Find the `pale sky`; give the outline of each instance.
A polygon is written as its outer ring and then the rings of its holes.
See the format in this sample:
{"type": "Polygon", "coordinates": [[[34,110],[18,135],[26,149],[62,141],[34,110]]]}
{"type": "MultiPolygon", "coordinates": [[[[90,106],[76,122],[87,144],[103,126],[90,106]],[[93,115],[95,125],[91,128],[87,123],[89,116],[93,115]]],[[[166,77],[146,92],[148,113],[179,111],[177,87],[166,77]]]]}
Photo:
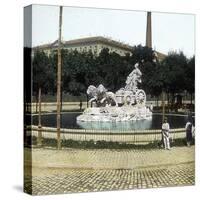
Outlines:
{"type": "MultiPolygon", "coordinates": [[[[106,9],[63,7],[63,13],[62,40],[69,40],[92,36],[100,36],[109,37],[115,40],[123,42],[133,46],[141,44],[145,46],[146,34],[146,12],[140,11],[112,10],[106,9]]],[[[152,12],[152,47],[156,50],[166,54],[170,51],[183,51],[186,56],[189,57],[193,56],[195,52],[195,15],[185,14],[164,13],[152,12]]],[[[33,5],[32,16],[32,46],[34,46],[54,42],[58,37],[59,7],[57,6],[49,6],[33,5]]]]}

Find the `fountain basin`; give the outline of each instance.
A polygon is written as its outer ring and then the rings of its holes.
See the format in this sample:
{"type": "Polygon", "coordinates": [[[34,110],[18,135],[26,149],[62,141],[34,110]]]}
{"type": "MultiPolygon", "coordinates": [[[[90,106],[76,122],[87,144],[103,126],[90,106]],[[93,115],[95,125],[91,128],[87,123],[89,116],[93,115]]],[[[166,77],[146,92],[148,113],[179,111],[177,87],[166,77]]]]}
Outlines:
{"type": "MultiPolygon", "coordinates": [[[[158,113],[159,114],[153,114],[151,119],[136,120],[131,121],[115,122],[78,122],[77,123],[76,118],[82,114],[81,112],[67,112],[61,114],[61,127],[64,128],[75,129],[79,129],[108,130],[119,130],[123,131],[140,130],[159,130],[161,129],[162,121],[162,115],[158,113]]],[[[166,115],[171,128],[184,128],[187,121],[187,115],[169,114],[170,115],[166,115]]],[[[47,114],[42,114],[42,126],[51,127],[56,127],[56,113],[45,113],[47,114]]],[[[38,117],[39,116],[35,115],[32,118],[32,124],[34,125],[38,125],[38,117]]]]}

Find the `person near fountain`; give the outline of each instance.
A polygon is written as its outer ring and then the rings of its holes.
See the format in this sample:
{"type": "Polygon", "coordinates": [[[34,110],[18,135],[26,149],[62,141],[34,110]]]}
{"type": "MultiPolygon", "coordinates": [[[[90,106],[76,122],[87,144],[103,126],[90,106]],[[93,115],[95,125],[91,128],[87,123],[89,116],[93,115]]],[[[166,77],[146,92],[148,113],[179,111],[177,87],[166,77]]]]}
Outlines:
{"type": "Polygon", "coordinates": [[[194,128],[193,130],[192,120],[190,118],[192,117],[189,117],[185,127],[186,131],[186,143],[188,147],[190,147],[192,142],[192,135],[194,128]]]}
{"type": "Polygon", "coordinates": [[[169,123],[167,121],[167,117],[166,119],[165,117],[164,122],[162,125],[162,132],[164,147],[165,149],[170,150],[170,140],[169,142],[170,134],[169,135],[170,128],[169,123]]]}
{"type": "Polygon", "coordinates": [[[153,112],[153,104],[151,103],[150,107],[150,111],[153,112]]]}

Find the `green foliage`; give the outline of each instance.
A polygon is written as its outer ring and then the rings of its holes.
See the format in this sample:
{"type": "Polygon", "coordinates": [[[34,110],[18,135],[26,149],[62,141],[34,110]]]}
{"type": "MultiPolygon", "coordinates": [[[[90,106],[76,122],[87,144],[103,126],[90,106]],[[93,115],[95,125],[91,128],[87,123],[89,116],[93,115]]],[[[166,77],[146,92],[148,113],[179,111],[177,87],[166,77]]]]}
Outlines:
{"type": "Polygon", "coordinates": [[[182,92],[186,87],[186,79],[187,75],[185,72],[185,71],[187,68],[187,59],[185,55],[182,52],[178,53],[171,52],[163,61],[161,65],[162,69],[161,76],[163,80],[164,85],[164,89],[169,92],[173,94],[175,93],[182,92]]]}
{"type": "Polygon", "coordinates": [[[186,73],[185,79],[186,83],[185,88],[190,94],[193,94],[195,89],[195,84],[194,86],[195,82],[195,57],[193,57],[189,59],[188,64],[185,70],[185,75],[186,73]]]}
{"type": "MultiPolygon", "coordinates": [[[[194,94],[194,82],[195,62],[195,58],[187,59],[185,55],[182,52],[178,53],[171,52],[162,62],[153,62],[154,53],[152,49],[147,47],[143,47],[141,45],[133,47],[133,54],[131,55],[120,56],[119,54],[113,52],[109,52],[109,49],[103,49],[97,57],[91,52],[83,52],[62,50],[62,91],[65,93],[76,96],[85,95],[88,87],[91,84],[96,86],[101,83],[109,90],[114,92],[125,86],[126,77],[133,71],[135,62],[140,62],[141,66],[140,68],[142,72],[142,82],[139,87],[143,88],[147,94],[151,94],[153,96],[159,96],[163,89],[168,93],[174,94],[187,90],[190,94],[194,94]]],[[[57,58],[57,52],[52,52],[49,57],[43,52],[39,51],[35,53],[33,61],[33,88],[34,94],[36,94],[40,85],[44,94],[55,94],[56,90],[57,58]]]]}
{"type": "MultiPolygon", "coordinates": [[[[151,48],[145,47],[147,46],[143,47],[140,44],[138,47],[137,45],[134,49],[133,55],[131,57],[131,63],[134,64],[137,62],[140,62],[142,75],[142,82],[140,87],[144,89],[147,94],[151,94],[151,96],[158,96],[160,95],[162,91],[163,83],[161,76],[161,72],[160,63],[158,62],[153,62],[154,56],[154,52],[151,48]]],[[[131,71],[131,70],[132,69],[128,70],[131,71]]]]}
{"type": "Polygon", "coordinates": [[[54,85],[55,78],[55,74],[52,67],[50,60],[45,53],[40,51],[36,51],[34,57],[32,66],[33,78],[33,91],[37,97],[38,89],[41,87],[43,93],[46,93],[51,92],[52,89],[54,85]]]}
{"type": "Polygon", "coordinates": [[[173,106],[175,98],[175,94],[183,93],[186,91],[192,94],[194,93],[195,65],[195,59],[194,57],[189,59],[182,53],[184,52],[175,53],[177,52],[170,52],[166,58],[161,62],[161,69],[160,76],[162,80],[163,84],[163,89],[169,94],[171,94],[171,103],[173,106]]]}

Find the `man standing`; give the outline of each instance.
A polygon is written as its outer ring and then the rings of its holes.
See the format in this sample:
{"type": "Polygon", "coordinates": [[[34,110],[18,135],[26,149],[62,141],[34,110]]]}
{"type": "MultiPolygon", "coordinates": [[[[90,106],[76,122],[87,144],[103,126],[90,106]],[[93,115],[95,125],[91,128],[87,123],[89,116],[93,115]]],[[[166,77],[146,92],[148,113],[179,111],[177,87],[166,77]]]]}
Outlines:
{"type": "Polygon", "coordinates": [[[162,134],[163,138],[164,146],[165,149],[170,150],[169,134],[170,128],[169,123],[167,121],[167,117],[166,119],[165,117],[164,122],[162,125],[162,134]]]}

